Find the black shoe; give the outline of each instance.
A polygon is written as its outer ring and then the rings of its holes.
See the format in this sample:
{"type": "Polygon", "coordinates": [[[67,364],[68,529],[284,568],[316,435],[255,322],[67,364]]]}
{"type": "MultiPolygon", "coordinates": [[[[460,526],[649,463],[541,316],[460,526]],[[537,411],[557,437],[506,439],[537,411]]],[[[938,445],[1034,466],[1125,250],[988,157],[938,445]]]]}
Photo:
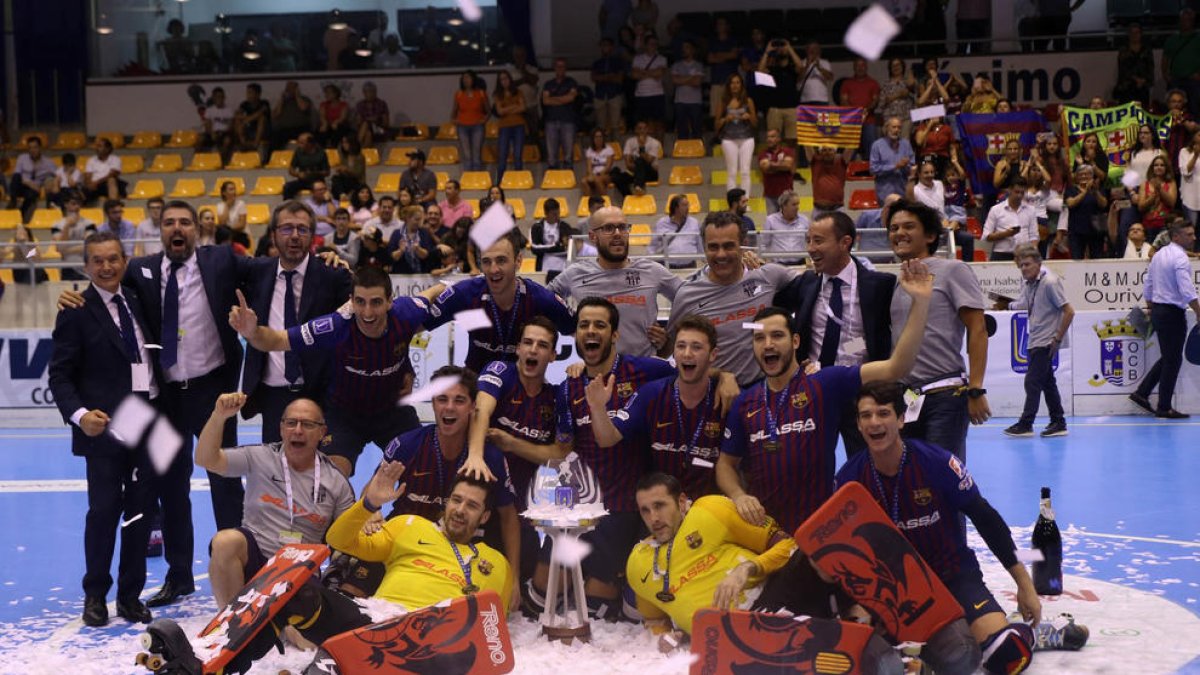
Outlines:
{"type": "Polygon", "coordinates": [[[1068,430],[1065,421],[1058,421],[1056,422],[1052,422],[1041,432],[1040,436],[1044,438],[1060,437],[1068,435],[1068,430]]]}
{"type": "Polygon", "coordinates": [[[137,597],[127,601],[118,600],[116,604],[116,609],[117,615],[132,623],[149,623],[152,619],[151,613],[147,607],[137,597]]]}
{"type": "Polygon", "coordinates": [[[1018,422],[1003,430],[1004,434],[1011,437],[1033,437],[1033,432],[1032,425],[1026,423],[1018,422]]]}
{"type": "Polygon", "coordinates": [[[105,598],[96,596],[89,596],[85,598],[84,609],[82,616],[82,620],[85,625],[93,627],[98,627],[105,626],[108,622],[109,617],[107,608],[105,598]]]}
{"type": "Polygon", "coordinates": [[[195,590],[194,585],[190,584],[186,586],[179,585],[168,581],[155,595],[148,599],[145,603],[147,607],[160,607],[172,604],[182,597],[192,594],[195,590]]]}
{"type": "Polygon", "coordinates": [[[1180,412],[1172,408],[1172,409],[1156,411],[1155,415],[1156,417],[1166,419],[1185,419],[1190,417],[1190,415],[1180,412]]]}
{"type": "Polygon", "coordinates": [[[1133,403],[1147,412],[1153,414],[1157,414],[1147,397],[1136,392],[1128,396],[1133,403]]]}

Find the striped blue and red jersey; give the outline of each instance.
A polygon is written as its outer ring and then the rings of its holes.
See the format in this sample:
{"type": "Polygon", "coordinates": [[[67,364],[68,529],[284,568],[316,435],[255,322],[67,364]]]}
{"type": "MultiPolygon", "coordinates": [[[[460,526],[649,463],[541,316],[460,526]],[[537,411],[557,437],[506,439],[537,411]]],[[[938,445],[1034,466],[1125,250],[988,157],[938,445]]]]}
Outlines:
{"type": "Polygon", "coordinates": [[[641,387],[622,409],[613,416],[612,422],[625,438],[635,437],[644,432],[648,437],[650,453],[649,460],[650,470],[666,473],[679,479],[687,496],[694,499],[711,494],[719,494],[715,480],[715,465],[719,456],[724,428],[724,417],[716,412],[716,383],[709,377],[707,381],[708,391],[706,398],[693,408],[688,409],[678,397],[676,377],[669,377],[650,382],[641,387]]]}
{"type": "Polygon", "coordinates": [[[952,579],[963,571],[978,570],[978,561],[973,550],[967,545],[965,532],[958,524],[960,511],[982,497],[976,484],[964,465],[948,451],[917,439],[906,439],[903,464],[895,477],[884,476],[875,470],[868,451],[858,453],[837,472],[837,486],[856,480],[864,485],[935,573],[944,580],[952,579]]]}
{"type": "Polygon", "coordinates": [[[351,311],[346,309],[322,316],[287,330],[290,347],[296,352],[315,349],[332,351],[334,368],[327,399],[328,404],[359,415],[386,414],[397,406],[405,375],[410,341],[415,334],[424,330],[423,324],[429,318],[427,301],[418,297],[402,297],[395,300],[386,316],[387,326],[382,336],[372,339],[362,333],[351,311]]]}
{"type": "Polygon", "coordinates": [[[451,321],[458,312],[481,308],[487,313],[492,323],[490,327],[472,331],[464,365],[477,373],[489,362],[497,360],[511,362],[516,360],[515,351],[521,325],[534,316],[541,315],[550,319],[562,335],[574,334],[575,320],[573,313],[563,300],[540,284],[518,277],[515,303],[508,311],[501,310],[491,299],[486,280],[482,277],[473,277],[446,287],[429,308],[430,318],[425,325],[431,330],[451,321]]]}
{"type": "MultiPolygon", "coordinates": [[[[549,445],[555,442],[556,420],[555,405],[556,387],[544,382],[538,394],[530,395],[521,384],[517,366],[503,361],[494,361],[485,367],[478,379],[478,391],[492,396],[497,402],[490,420],[490,427],[502,430],[520,439],[539,445],[549,445]]],[[[507,457],[510,475],[518,503],[523,509],[528,495],[528,489],[539,465],[511,452],[507,457]]]]}
{"type": "Polygon", "coordinates": [[[841,415],[861,386],[859,367],[832,366],[808,376],[800,368],[782,392],[769,392],[765,379],[744,390],[735,401],[727,418],[721,452],[741,459],[740,466],[745,476],[749,494],[755,496],[786,532],[792,532],[832,495],[836,465],[835,453],[841,415]]]}
{"type": "MultiPolygon", "coordinates": [[[[444,457],[445,448],[440,453],[435,442],[436,424],[429,424],[402,434],[389,443],[383,454],[384,461],[400,461],[405,467],[401,480],[407,485],[404,494],[394,502],[388,518],[403,514],[414,514],[436,522],[443,512],[443,502],[468,454],[465,441],[454,460],[444,457]]],[[[515,504],[506,461],[502,451],[489,444],[484,449],[484,461],[497,479],[493,485],[494,507],[500,507],[515,504]]]]}
{"type": "MultiPolygon", "coordinates": [[[[585,390],[591,378],[584,374],[579,377],[568,377],[557,389],[556,407],[558,415],[557,440],[563,443],[573,442],[574,450],[594,473],[602,491],[606,508],[613,512],[636,512],[635,487],[646,467],[645,436],[639,433],[632,437],[627,436],[619,443],[609,448],[598,448],[591,426],[591,418],[585,390]]],[[[611,372],[615,377],[613,393],[608,405],[608,413],[611,418],[633,398],[636,392],[648,382],[675,375],[674,369],[667,361],[652,357],[634,357],[617,354],[614,358],[611,372]]]]}

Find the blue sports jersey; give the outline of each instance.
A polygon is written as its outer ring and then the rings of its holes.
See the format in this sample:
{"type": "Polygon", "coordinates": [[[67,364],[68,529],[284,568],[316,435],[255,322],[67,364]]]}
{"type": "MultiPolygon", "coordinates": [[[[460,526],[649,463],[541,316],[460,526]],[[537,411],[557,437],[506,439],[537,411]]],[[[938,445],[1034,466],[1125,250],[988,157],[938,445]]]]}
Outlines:
{"type": "MultiPolygon", "coordinates": [[[[555,404],[556,387],[544,382],[541,391],[536,395],[530,396],[521,384],[517,366],[503,361],[494,361],[485,367],[478,379],[478,390],[492,396],[497,402],[491,417],[490,427],[502,430],[516,437],[538,445],[554,444],[556,423],[555,404]]],[[[517,454],[509,454],[507,458],[513,487],[519,504],[525,506],[529,485],[539,466],[517,454]]]]}
{"type": "Polygon", "coordinates": [[[853,481],[862,482],[894,521],[921,556],[943,580],[952,579],[964,570],[979,569],[974,551],[967,545],[965,531],[958,526],[960,510],[982,496],[965,466],[946,450],[918,439],[905,439],[905,461],[896,477],[887,477],[874,471],[869,450],[859,453],[848,461],[837,473],[837,486],[853,481]]]}
{"type": "MultiPolygon", "coordinates": [[[[406,484],[405,493],[394,503],[388,518],[401,514],[415,514],[436,522],[443,509],[444,496],[449,492],[458,471],[465,462],[468,453],[465,444],[456,460],[448,460],[437,451],[435,442],[436,424],[429,424],[405,433],[392,440],[383,453],[384,461],[399,461],[406,467],[401,481],[406,484]]],[[[485,445],[484,461],[497,479],[493,488],[495,508],[514,504],[513,490],[503,453],[492,445],[485,445]]]]}
{"type": "Polygon", "coordinates": [[[410,341],[415,334],[421,331],[429,316],[427,301],[418,297],[401,297],[394,301],[386,317],[388,323],[385,333],[380,338],[369,338],[361,332],[350,310],[339,310],[286,330],[292,351],[314,350],[332,350],[334,367],[327,400],[329,404],[357,414],[387,413],[397,406],[405,375],[410,341]]]}
{"type": "MultiPolygon", "coordinates": [[[[561,443],[574,442],[574,450],[593,471],[602,490],[605,505],[611,512],[636,512],[635,490],[637,482],[644,472],[647,460],[643,435],[627,436],[619,443],[609,448],[598,448],[591,427],[591,419],[585,391],[590,378],[585,373],[578,378],[566,378],[557,389],[558,438],[561,443]]],[[[618,355],[614,359],[612,371],[615,377],[612,397],[608,405],[608,413],[611,418],[633,398],[641,387],[651,381],[674,375],[675,371],[667,361],[652,357],[637,357],[618,355]]]]}
{"type": "Polygon", "coordinates": [[[710,378],[708,382],[708,397],[693,409],[688,409],[676,397],[676,377],[669,377],[644,384],[611,419],[624,438],[635,437],[643,433],[649,436],[650,469],[673,475],[681,481],[685,493],[692,499],[711,494],[719,494],[715,480],[715,467],[719,454],[724,428],[724,417],[716,413],[716,384],[710,378]]]}
{"type": "Polygon", "coordinates": [[[538,283],[521,278],[517,278],[517,297],[510,311],[502,311],[491,299],[486,280],[482,277],[473,277],[446,287],[429,308],[430,320],[425,324],[431,330],[451,321],[458,312],[481,308],[488,313],[493,326],[470,332],[470,343],[464,365],[477,373],[488,363],[497,360],[511,362],[516,360],[515,351],[521,325],[534,316],[543,315],[550,319],[563,335],[573,334],[576,325],[573,313],[559,297],[538,283]]]}
{"type": "Polygon", "coordinates": [[[750,494],[758,498],[768,514],[776,519],[786,532],[792,532],[832,495],[836,465],[835,453],[841,416],[862,384],[858,367],[832,366],[807,377],[800,368],[782,392],[768,392],[765,379],[744,390],[735,401],[727,419],[721,452],[740,458],[750,494]],[[769,430],[774,423],[775,434],[769,430]]]}

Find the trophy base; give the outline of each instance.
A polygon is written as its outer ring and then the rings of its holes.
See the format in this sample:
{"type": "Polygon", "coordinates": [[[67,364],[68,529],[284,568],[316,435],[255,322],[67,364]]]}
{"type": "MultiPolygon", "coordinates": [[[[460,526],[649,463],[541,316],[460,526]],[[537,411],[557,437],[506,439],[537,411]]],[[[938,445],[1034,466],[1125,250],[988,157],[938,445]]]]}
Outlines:
{"type": "Polygon", "coordinates": [[[561,642],[568,645],[573,644],[575,640],[585,643],[590,643],[591,637],[590,624],[585,623],[584,625],[575,627],[553,626],[542,625],[542,633],[548,640],[561,642]]]}

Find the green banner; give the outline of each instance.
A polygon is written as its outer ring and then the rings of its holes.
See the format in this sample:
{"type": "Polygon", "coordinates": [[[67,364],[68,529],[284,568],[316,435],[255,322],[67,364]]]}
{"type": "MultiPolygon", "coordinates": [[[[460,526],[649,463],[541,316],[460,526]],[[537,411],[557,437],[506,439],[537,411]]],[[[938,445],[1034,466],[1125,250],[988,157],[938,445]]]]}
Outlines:
{"type": "Polygon", "coordinates": [[[1072,162],[1080,154],[1083,138],[1095,133],[1101,149],[1109,161],[1108,177],[1111,184],[1120,179],[1136,145],[1138,130],[1142,124],[1149,125],[1158,134],[1160,141],[1165,141],[1169,128],[1169,116],[1152,115],[1143,110],[1139,103],[1133,102],[1121,106],[1099,109],[1094,109],[1064,106],[1061,115],[1062,133],[1065,138],[1064,144],[1068,147],[1072,162]]]}

